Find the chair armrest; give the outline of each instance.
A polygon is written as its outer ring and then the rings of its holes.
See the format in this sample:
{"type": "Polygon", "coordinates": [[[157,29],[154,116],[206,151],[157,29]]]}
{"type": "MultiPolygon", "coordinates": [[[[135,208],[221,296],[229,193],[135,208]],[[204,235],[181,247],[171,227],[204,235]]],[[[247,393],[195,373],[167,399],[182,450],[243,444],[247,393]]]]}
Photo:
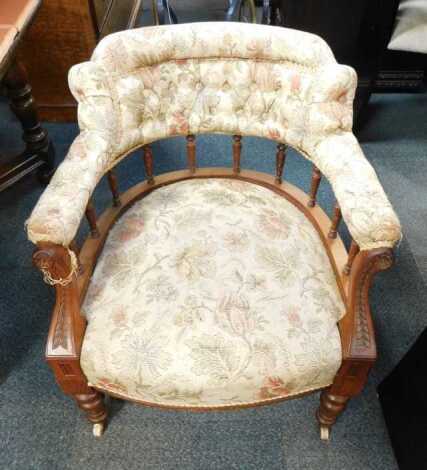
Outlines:
{"type": "Polygon", "coordinates": [[[399,220],[392,207],[373,168],[364,155],[357,140],[351,132],[333,133],[319,140],[311,139],[309,143],[305,142],[305,151],[313,162],[329,180],[341,209],[343,218],[347,225],[351,235],[361,250],[370,250],[376,248],[393,247],[401,238],[401,228],[399,220]]]}
{"type": "Polygon", "coordinates": [[[76,138],[63,162],[58,168],[39,200],[26,224],[28,237],[33,243],[48,242],[64,246],[68,246],[74,238],[77,232],[88,202],[99,180],[103,175],[107,167],[109,155],[108,150],[109,139],[101,133],[94,131],[87,131],[82,133],[76,138]]]}
{"type": "Polygon", "coordinates": [[[34,243],[43,242],[49,242],[60,245],[68,246],[75,236],[86,208],[89,199],[99,180],[114,163],[116,143],[120,140],[117,136],[118,120],[113,104],[109,87],[108,76],[103,67],[93,62],[86,62],[72,67],[69,73],[69,81],[70,89],[78,102],[78,119],[81,132],[73,142],[66,157],[55,173],[50,183],[39,200],[26,224],[29,239],[34,243]]]}

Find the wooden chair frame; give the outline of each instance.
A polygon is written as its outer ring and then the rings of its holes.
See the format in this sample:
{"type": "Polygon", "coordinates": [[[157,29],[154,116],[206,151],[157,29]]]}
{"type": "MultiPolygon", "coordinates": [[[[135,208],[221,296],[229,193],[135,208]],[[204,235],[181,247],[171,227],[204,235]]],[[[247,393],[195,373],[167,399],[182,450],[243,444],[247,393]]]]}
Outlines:
{"type": "MultiPolygon", "coordinates": [[[[90,234],[79,251],[74,241],[70,248],[78,257],[77,275],[73,274],[72,257],[66,247],[45,242],[38,243],[33,259],[35,265],[56,282],[56,299],[49,331],[46,349],[46,360],[54,372],[57,381],[64,393],[73,396],[90,421],[95,424],[94,433],[100,436],[106,422],[107,413],[101,392],[90,386],[80,366],[80,353],[87,323],[80,310],[96,263],[111,228],[119,217],[135,202],[160,187],[193,178],[231,178],[258,184],[275,192],[296,206],[309,220],[318,232],[330,260],[342,298],[346,307],[346,314],[338,324],[342,347],[342,364],[331,386],[322,390],[320,405],[316,415],[320,426],[322,439],[328,439],[331,427],[350,399],[361,392],[366,382],[368,374],[376,359],[376,349],[374,329],[369,303],[369,290],[375,274],[390,267],[393,261],[393,250],[387,247],[361,251],[353,241],[348,254],[338,232],[341,216],[339,205],[334,207],[332,221],[315,200],[322,174],[314,165],[309,195],[283,179],[287,146],[278,143],[276,158],[276,176],[240,169],[241,146],[241,136],[233,136],[233,168],[197,168],[195,136],[187,136],[188,169],[153,177],[153,158],[150,146],[143,146],[143,157],[147,179],[119,195],[117,180],[112,169],[107,175],[112,195],[112,205],[97,219],[92,203],[88,204],[86,214],[90,228],[90,234]]],[[[284,398],[270,400],[277,401],[284,398]]]]}

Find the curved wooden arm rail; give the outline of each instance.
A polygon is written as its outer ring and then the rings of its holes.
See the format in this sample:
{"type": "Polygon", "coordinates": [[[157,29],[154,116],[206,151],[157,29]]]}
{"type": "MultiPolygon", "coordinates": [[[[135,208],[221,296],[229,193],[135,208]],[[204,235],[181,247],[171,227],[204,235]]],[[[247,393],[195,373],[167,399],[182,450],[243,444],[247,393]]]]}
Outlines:
{"type": "MultiPolygon", "coordinates": [[[[192,178],[227,178],[241,180],[261,185],[280,195],[296,206],[311,222],[319,234],[331,263],[341,295],[348,311],[339,324],[343,355],[342,365],[332,386],[323,392],[317,417],[322,429],[322,438],[327,438],[331,427],[349,399],[361,391],[366,381],[368,373],[376,358],[375,334],[369,306],[369,290],[374,274],[391,267],[393,258],[391,248],[377,248],[372,250],[358,251],[357,245],[353,243],[349,255],[338,233],[338,224],[341,219],[338,206],[334,207],[334,217],[332,221],[318,204],[312,204],[320,179],[319,169],[315,169],[309,195],[290,183],[281,180],[285,159],[285,146],[279,143],[277,155],[277,172],[275,176],[253,171],[240,169],[241,136],[233,136],[233,168],[196,168],[195,157],[195,137],[188,137],[189,169],[171,172],[153,177],[152,168],[152,155],[150,147],[144,146],[144,161],[147,179],[119,195],[115,178],[112,185],[112,172],[108,174],[113,198],[111,206],[97,219],[90,201],[87,211],[90,233],[80,250],[73,243],[73,249],[78,252],[80,269],[67,286],[56,285],[56,301],[46,348],[46,359],[55,372],[57,380],[64,392],[73,395],[90,420],[98,425],[96,432],[101,433],[106,414],[99,392],[89,386],[80,366],[80,352],[87,322],[80,313],[80,306],[84,299],[96,263],[111,228],[120,217],[135,202],[158,188],[192,178]]],[[[39,243],[33,257],[34,264],[41,269],[48,270],[53,279],[68,277],[72,269],[70,253],[65,247],[48,243],[39,243]]]]}

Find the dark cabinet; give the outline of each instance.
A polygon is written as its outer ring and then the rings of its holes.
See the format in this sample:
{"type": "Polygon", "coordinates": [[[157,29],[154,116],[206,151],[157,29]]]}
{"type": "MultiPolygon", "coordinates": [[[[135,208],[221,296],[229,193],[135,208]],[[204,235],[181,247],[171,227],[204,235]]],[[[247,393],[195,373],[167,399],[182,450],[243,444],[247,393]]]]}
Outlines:
{"type": "Polygon", "coordinates": [[[400,362],[384,381],[378,387],[379,396],[394,451],[401,470],[417,470],[425,469],[427,460],[426,451],[427,421],[427,328],[400,362]]]}
{"type": "Polygon", "coordinates": [[[356,69],[359,80],[357,94],[355,102],[355,115],[360,118],[360,114],[372,91],[379,71],[381,57],[386,47],[396,12],[398,0],[279,0],[284,26],[315,33],[327,41],[334,53],[338,62],[350,65],[356,69]]]}

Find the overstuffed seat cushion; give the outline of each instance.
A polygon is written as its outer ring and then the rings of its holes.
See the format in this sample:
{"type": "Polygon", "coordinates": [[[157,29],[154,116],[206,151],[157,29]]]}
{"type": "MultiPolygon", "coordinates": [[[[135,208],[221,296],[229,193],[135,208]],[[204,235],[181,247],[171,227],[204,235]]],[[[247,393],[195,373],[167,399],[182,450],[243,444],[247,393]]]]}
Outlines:
{"type": "Polygon", "coordinates": [[[341,363],[341,345],[337,322],[344,314],[345,310],[328,257],[317,232],[301,212],[284,198],[266,188],[247,182],[215,178],[187,180],[157,189],[131,207],[112,228],[93,275],[82,309],[88,320],[81,356],[81,366],[91,385],[130,399],[155,404],[182,407],[217,407],[269,401],[327,386],[331,383],[341,363]]]}

